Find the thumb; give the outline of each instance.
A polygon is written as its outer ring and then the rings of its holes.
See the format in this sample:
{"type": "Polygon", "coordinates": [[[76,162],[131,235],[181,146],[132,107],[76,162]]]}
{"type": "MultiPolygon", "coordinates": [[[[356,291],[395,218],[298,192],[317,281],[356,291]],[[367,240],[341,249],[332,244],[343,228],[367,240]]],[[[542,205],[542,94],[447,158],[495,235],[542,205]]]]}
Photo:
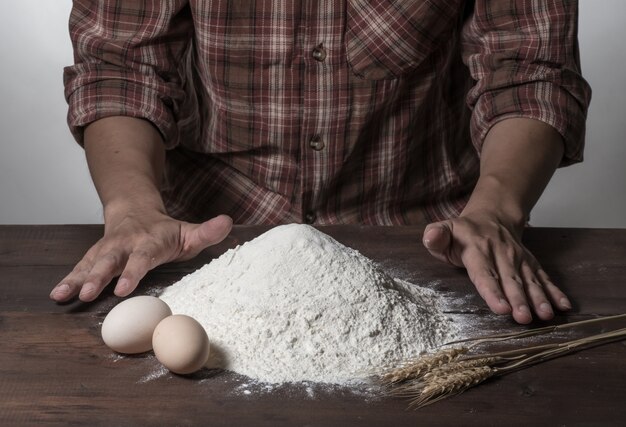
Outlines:
{"type": "Polygon", "coordinates": [[[190,229],[185,234],[184,239],[185,243],[184,248],[185,255],[192,257],[207,247],[219,243],[227,237],[232,228],[232,219],[226,215],[220,215],[200,224],[189,224],[190,229]]]}
{"type": "Polygon", "coordinates": [[[432,223],[426,226],[423,236],[423,243],[427,250],[436,258],[447,263],[452,263],[448,256],[452,240],[452,234],[450,226],[446,221],[436,223],[432,223]]]}

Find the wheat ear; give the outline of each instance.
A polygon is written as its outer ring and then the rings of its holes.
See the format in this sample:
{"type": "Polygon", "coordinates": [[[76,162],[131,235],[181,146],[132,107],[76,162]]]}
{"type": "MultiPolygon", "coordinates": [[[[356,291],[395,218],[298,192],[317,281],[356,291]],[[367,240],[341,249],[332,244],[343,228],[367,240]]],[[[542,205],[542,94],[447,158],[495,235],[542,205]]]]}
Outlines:
{"type": "Polygon", "coordinates": [[[410,401],[409,407],[420,408],[436,402],[443,399],[460,393],[492,377],[497,373],[497,369],[489,366],[483,366],[481,367],[468,368],[461,371],[432,377],[420,388],[416,392],[416,397],[410,401]]]}
{"type": "Polygon", "coordinates": [[[425,372],[421,376],[413,378],[400,384],[395,385],[389,392],[390,395],[401,397],[415,398],[422,390],[426,384],[436,378],[444,377],[474,368],[479,368],[487,366],[494,366],[509,360],[504,358],[496,357],[484,357],[469,359],[452,361],[429,370],[425,372]]]}
{"type": "Polygon", "coordinates": [[[404,381],[422,376],[427,372],[437,367],[451,362],[457,359],[469,350],[465,347],[457,347],[438,351],[432,354],[423,355],[417,358],[409,359],[401,362],[397,365],[390,367],[384,368],[376,374],[377,379],[382,385],[391,386],[404,381]]]}

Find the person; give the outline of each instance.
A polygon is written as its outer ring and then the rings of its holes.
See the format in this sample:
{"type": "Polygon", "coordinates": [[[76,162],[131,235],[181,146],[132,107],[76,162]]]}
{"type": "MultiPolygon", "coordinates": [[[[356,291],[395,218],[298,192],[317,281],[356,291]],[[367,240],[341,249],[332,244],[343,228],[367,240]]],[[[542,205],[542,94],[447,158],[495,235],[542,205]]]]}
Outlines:
{"type": "Polygon", "coordinates": [[[117,276],[114,294],[127,297],[149,270],[163,263],[189,259],[226,237],[234,223],[273,224],[296,222],[331,224],[425,225],[423,243],[434,257],[464,269],[493,313],[511,315],[519,324],[553,317],[555,311],[572,308],[567,296],[555,285],[521,240],[529,214],[557,167],[581,161],[590,88],[581,76],[577,43],[577,1],[429,1],[425,0],[269,1],[234,2],[226,0],[102,1],[75,0],[69,21],[76,62],[64,70],[69,125],[77,141],[84,146],[89,168],[104,209],[104,235],[50,293],[54,301],[93,300],[117,276]]]}

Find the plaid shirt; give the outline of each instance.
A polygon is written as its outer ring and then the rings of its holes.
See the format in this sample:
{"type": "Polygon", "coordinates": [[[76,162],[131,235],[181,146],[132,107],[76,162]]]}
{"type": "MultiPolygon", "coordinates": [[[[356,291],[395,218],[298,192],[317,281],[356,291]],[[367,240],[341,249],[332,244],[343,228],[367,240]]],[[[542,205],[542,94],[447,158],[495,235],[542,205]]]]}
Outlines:
{"type": "Polygon", "coordinates": [[[465,0],[260,0],[240,1],[218,0],[75,0],[69,26],[75,53],[75,64],[64,71],[70,129],[80,143],[84,125],[107,116],[120,115],[146,118],[160,130],[168,150],[163,196],[171,215],[196,222],[226,212],[238,223],[278,223],[291,222],[389,224],[410,224],[458,216],[478,179],[481,144],[490,127],[506,117],[526,117],[549,123],[561,133],[565,144],[564,165],[582,160],[585,118],[591,90],[581,76],[577,47],[577,2],[549,0],[465,0]]]}

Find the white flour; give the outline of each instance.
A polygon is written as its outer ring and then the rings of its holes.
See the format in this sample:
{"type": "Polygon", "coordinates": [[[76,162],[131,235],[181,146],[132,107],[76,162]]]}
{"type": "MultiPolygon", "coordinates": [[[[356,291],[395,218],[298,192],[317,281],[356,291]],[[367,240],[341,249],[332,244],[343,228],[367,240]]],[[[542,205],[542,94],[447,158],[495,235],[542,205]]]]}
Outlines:
{"type": "Polygon", "coordinates": [[[219,356],[220,366],[263,382],[272,383],[308,381],[341,384],[357,382],[367,375],[372,369],[398,359],[415,356],[454,337],[455,332],[451,321],[442,314],[437,295],[432,291],[393,279],[360,253],[341,244],[310,226],[292,224],[276,227],[255,239],[231,250],[165,290],[161,297],[175,313],[191,315],[204,326],[211,341],[213,355],[219,356]]]}

